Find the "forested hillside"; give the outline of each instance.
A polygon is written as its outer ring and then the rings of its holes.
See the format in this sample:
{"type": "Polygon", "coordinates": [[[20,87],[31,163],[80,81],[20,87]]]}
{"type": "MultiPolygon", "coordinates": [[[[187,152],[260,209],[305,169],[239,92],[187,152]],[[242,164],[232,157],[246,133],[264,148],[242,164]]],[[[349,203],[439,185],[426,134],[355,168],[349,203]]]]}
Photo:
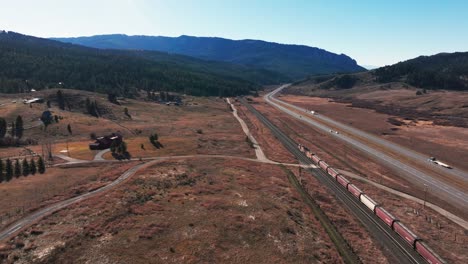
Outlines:
{"type": "Polygon", "coordinates": [[[374,74],[376,75],[378,81],[382,83],[396,81],[402,81],[415,86],[430,89],[464,90],[468,90],[468,52],[459,52],[455,53],[443,53],[431,56],[423,56],[389,66],[383,67],[375,70],[374,74]]]}
{"type": "Polygon", "coordinates": [[[135,51],[101,50],[28,36],[12,32],[0,31],[0,92],[7,93],[23,92],[32,89],[40,90],[46,88],[70,88],[104,93],[111,92],[124,96],[132,96],[138,89],[172,91],[186,93],[194,95],[205,95],[228,96],[248,93],[249,91],[258,89],[259,84],[269,84],[288,80],[283,76],[264,70],[253,70],[245,66],[240,66],[217,62],[210,62],[188,57],[157,52],[135,51]]]}
{"type": "Polygon", "coordinates": [[[320,74],[366,71],[351,58],[343,54],[336,54],[319,48],[300,45],[291,45],[255,40],[233,40],[221,38],[206,37],[181,36],[177,38],[157,36],[130,36],[118,34],[114,35],[101,35],[88,37],[68,38],[53,38],[57,40],[97,48],[108,49],[153,50],[186,55],[198,58],[240,64],[281,73],[292,79],[300,79],[309,75],[320,74]]]}

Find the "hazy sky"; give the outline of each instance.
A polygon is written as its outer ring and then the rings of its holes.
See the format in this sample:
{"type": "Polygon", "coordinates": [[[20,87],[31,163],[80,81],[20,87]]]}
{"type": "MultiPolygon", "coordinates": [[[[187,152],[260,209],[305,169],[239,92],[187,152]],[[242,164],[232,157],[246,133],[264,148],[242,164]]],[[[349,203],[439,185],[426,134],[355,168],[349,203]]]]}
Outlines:
{"type": "Polygon", "coordinates": [[[41,37],[57,37],[86,36],[99,34],[122,33],[132,35],[151,35],[178,36],[183,34],[197,36],[216,36],[237,39],[258,39],[283,43],[300,44],[318,47],[337,53],[344,53],[354,58],[362,65],[380,65],[391,64],[421,55],[429,55],[441,52],[468,51],[468,1],[432,0],[388,0],[353,0],[346,1],[330,0],[165,0],[82,0],[77,1],[55,0],[0,0],[0,29],[8,30],[41,37]]]}

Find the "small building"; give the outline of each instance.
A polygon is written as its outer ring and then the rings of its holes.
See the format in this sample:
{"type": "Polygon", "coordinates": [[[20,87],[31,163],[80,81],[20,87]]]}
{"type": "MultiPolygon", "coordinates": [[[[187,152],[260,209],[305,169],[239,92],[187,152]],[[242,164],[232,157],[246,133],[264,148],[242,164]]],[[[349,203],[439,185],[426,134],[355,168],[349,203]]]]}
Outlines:
{"type": "Polygon", "coordinates": [[[106,136],[98,137],[94,143],[90,143],[89,146],[90,150],[102,150],[110,148],[113,143],[116,142],[119,144],[121,143],[123,139],[122,135],[121,135],[117,133],[115,133],[106,136]]]}

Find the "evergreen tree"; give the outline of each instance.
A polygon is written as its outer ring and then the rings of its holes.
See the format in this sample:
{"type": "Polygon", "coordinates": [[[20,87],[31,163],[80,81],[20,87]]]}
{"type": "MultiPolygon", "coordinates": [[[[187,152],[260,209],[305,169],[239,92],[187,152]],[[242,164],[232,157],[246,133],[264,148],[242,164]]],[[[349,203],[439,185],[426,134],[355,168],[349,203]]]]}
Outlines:
{"type": "Polygon", "coordinates": [[[15,133],[16,131],[15,127],[15,123],[13,122],[11,122],[11,129],[10,133],[11,137],[15,137],[16,133],[15,133]]]}
{"type": "Polygon", "coordinates": [[[16,159],[15,163],[14,174],[16,178],[19,178],[22,174],[21,167],[20,163],[18,159],[16,159]]]}
{"type": "Polygon", "coordinates": [[[23,176],[27,176],[31,173],[30,168],[30,166],[26,158],[25,158],[22,163],[22,174],[23,176]]]}
{"type": "Polygon", "coordinates": [[[35,175],[37,171],[37,168],[36,163],[34,159],[35,158],[31,158],[30,163],[30,171],[32,175],[35,175]]]}
{"type": "Polygon", "coordinates": [[[5,173],[5,177],[6,181],[10,181],[12,179],[13,175],[13,167],[12,163],[10,159],[8,159],[6,160],[5,173]]]}
{"type": "Polygon", "coordinates": [[[7,129],[7,122],[4,118],[0,118],[0,138],[2,138],[6,135],[7,129]]]}
{"type": "Polygon", "coordinates": [[[69,123],[67,126],[67,129],[70,135],[74,134],[72,132],[71,126],[69,123]]]}
{"type": "Polygon", "coordinates": [[[44,161],[41,155],[39,158],[37,168],[38,166],[38,172],[41,174],[45,173],[46,168],[45,165],[44,161]]]}
{"type": "Polygon", "coordinates": [[[59,107],[61,110],[65,110],[65,101],[64,96],[61,90],[58,90],[57,93],[57,99],[59,107]]]}
{"type": "Polygon", "coordinates": [[[0,159],[0,182],[3,182],[4,180],[4,165],[3,160],[0,159]]]}
{"type": "Polygon", "coordinates": [[[16,137],[21,138],[23,136],[23,132],[24,130],[22,117],[19,114],[16,119],[16,123],[15,130],[16,137]]]}

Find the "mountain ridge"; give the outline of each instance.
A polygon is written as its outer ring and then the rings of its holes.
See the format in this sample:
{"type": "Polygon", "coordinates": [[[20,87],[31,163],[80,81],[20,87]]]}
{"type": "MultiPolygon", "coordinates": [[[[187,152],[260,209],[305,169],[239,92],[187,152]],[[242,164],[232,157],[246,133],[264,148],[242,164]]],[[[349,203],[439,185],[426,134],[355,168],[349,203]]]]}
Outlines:
{"type": "Polygon", "coordinates": [[[140,89],[185,92],[195,95],[232,95],[245,94],[260,87],[260,84],[275,83],[287,80],[276,73],[220,62],[211,62],[180,55],[171,55],[166,53],[154,51],[137,51],[103,50],[60,42],[48,39],[34,37],[10,31],[0,31],[0,63],[4,66],[0,68],[0,92],[16,93],[34,89],[38,90],[50,87],[56,87],[58,83],[64,83],[63,88],[73,88],[83,90],[102,92],[113,92],[130,96],[140,89]]]}
{"type": "Polygon", "coordinates": [[[176,37],[137,35],[131,36],[123,34],[110,34],[108,35],[98,35],[86,37],[62,38],[51,38],[51,39],[95,48],[108,49],[152,50],[185,55],[207,60],[221,61],[261,68],[281,73],[293,79],[300,79],[309,75],[322,74],[365,71],[363,67],[359,66],[355,60],[344,54],[336,54],[320,48],[294,44],[283,44],[261,40],[246,39],[238,40],[216,37],[198,37],[183,35],[176,37]]]}

